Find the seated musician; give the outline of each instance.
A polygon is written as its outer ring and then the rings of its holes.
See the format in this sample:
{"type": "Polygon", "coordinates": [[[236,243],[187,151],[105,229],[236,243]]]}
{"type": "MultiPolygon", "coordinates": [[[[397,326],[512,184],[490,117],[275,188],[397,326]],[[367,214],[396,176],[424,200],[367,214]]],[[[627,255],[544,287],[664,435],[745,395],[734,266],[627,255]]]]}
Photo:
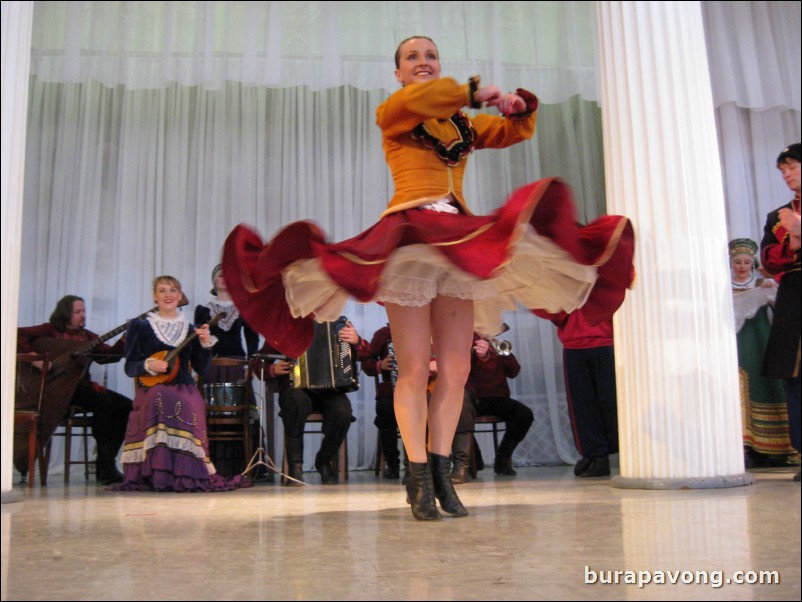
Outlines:
{"type": "Polygon", "coordinates": [[[191,370],[204,373],[212,357],[211,349],[215,342],[208,324],[196,327],[186,321],[178,309],[182,299],[181,284],[173,276],[160,276],[154,279],[153,294],[158,310],[141,319],[131,320],[126,334],[125,373],[137,380],[134,407],[129,417],[123,454],[124,481],[114,489],[120,491],[223,491],[252,485],[250,480],[238,476],[228,480],[220,476],[209,457],[206,420],[206,405],[195,383],[191,370]]]}
{"type": "MultiPolygon", "coordinates": [[[[213,297],[205,304],[195,306],[194,324],[204,324],[209,322],[213,316],[224,314],[227,316],[209,328],[211,333],[217,339],[213,351],[215,357],[243,359],[250,357],[257,351],[259,344],[259,335],[246,324],[240,315],[229,294],[226,286],[221,264],[217,264],[212,272],[212,281],[213,287],[210,292],[213,297]],[[243,338],[245,343],[243,347],[243,338]]],[[[233,382],[245,378],[245,364],[236,368],[234,373],[223,370],[216,373],[213,368],[202,375],[204,382],[233,382]]]]}
{"type": "MultiPolygon", "coordinates": [[[[212,271],[211,278],[213,286],[211,291],[212,298],[205,304],[196,306],[194,314],[194,324],[206,324],[215,316],[226,314],[220,321],[210,327],[210,332],[217,340],[213,348],[214,357],[243,360],[241,364],[228,366],[216,366],[210,363],[206,373],[201,375],[204,386],[214,383],[221,384],[215,390],[224,392],[233,403],[245,405],[245,400],[235,396],[248,390],[243,384],[248,376],[246,359],[257,351],[259,344],[259,335],[248,326],[244,321],[229,295],[221,265],[217,264],[212,271]]],[[[238,441],[210,441],[210,455],[219,473],[225,476],[232,476],[242,472],[250,458],[243,458],[243,447],[238,441]]],[[[254,429],[255,444],[258,448],[258,429],[254,429]]],[[[212,405],[208,393],[205,400],[212,405]]]]}
{"type": "Polygon", "coordinates": [[[505,433],[497,451],[494,463],[494,472],[499,475],[514,476],[517,472],[513,469],[511,459],[515,448],[525,437],[533,421],[533,411],[522,403],[511,398],[507,379],[516,377],[520,371],[520,364],[511,352],[499,352],[485,339],[474,333],[473,352],[471,356],[471,368],[466,387],[462,410],[452,446],[452,454],[453,466],[451,474],[452,483],[460,484],[468,481],[470,460],[469,453],[476,416],[489,415],[497,416],[503,420],[506,426],[505,433]]]}
{"type": "MultiPolygon", "coordinates": [[[[50,411],[57,411],[60,415],[52,421],[55,426],[70,404],[92,412],[92,432],[97,445],[96,479],[100,484],[109,484],[122,481],[122,475],[117,468],[116,459],[125,435],[125,428],[132,405],[132,400],[92,381],[85,361],[69,362],[64,374],[48,384],[50,393],[46,395],[46,403],[58,403],[58,394],[66,389],[70,390],[63,406],[58,408],[43,408],[43,415],[50,411]],[[67,383],[74,383],[76,378],[80,378],[74,391],[67,383]]],[[[18,328],[17,349],[19,353],[49,352],[53,362],[61,359],[58,352],[53,352],[48,346],[48,340],[59,339],[76,342],[76,346],[100,338],[97,334],[86,329],[86,310],[84,300],[79,296],[67,295],[58,301],[49,322],[36,326],[18,328]]],[[[113,347],[101,342],[93,348],[91,359],[101,364],[117,362],[121,359],[125,341],[122,337],[113,347]]],[[[19,472],[27,473],[27,456],[25,456],[26,467],[17,461],[19,472]]],[[[60,345],[63,354],[68,355],[72,352],[60,345]]],[[[43,433],[44,441],[53,433],[43,433]]]]}
{"type": "MultiPolygon", "coordinates": [[[[363,372],[370,376],[381,376],[376,388],[376,416],[374,423],[379,430],[380,442],[386,463],[383,473],[385,479],[398,479],[400,475],[400,454],[398,446],[398,427],[394,406],[394,391],[397,374],[397,368],[391,332],[389,324],[375,332],[367,350],[361,353],[360,360],[363,372]]],[[[431,352],[429,394],[436,378],[436,361],[431,352]]],[[[404,463],[407,468],[408,462],[405,456],[404,463]]],[[[407,476],[405,471],[405,481],[407,476]]]]}
{"type": "MultiPolygon", "coordinates": [[[[293,386],[289,375],[293,372],[294,363],[288,359],[278,359],[268,366],[267,377],[277,379],[277,389],[279,393],[279,406],[285,434],[288,471],[287,485],[300,486],[303,481],[303,462],[304,454],[303,433],[307,417],[314,412],[320,412],[323,416],[322,430],[323,436],[320,448],[315,457],[315,467],[320,475],[322,484],[337,484],[337,478],[332,467],[332,462],[346,437],[351,424],[354,420],[351,403],[344,391],[333,388],[297,388],[293,386]]],[[[368,344],[361,338],[351,323],[347,322],[338,332],[339,339],[355,347],[353,357],[365,352],[368,344]]],[[[258,354],[265,355],[281,355],[266,341],[258,354]]],[[[324,325],[316,324],[316,329],[324,325]]]]}

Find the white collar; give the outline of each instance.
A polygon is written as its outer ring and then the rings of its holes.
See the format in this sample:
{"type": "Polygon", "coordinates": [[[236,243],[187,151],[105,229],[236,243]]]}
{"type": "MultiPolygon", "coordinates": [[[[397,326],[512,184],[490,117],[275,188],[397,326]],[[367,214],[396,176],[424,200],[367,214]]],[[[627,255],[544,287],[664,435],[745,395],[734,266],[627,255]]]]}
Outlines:
{"type": "Polygon", "coordinates": [[[148,315],[147,319],[150,323],[153,330],[158,339],[163,343],[170,346],[175,347],[182,343],[189,333],[189,324],[185,319],[183,313],[178,313],[176,318],[171,319],[162,317],[156,311],[148,315]]]}
{"type": "Polygon", "coordinates": [[[224,312],[226,314],[225,318],[220,320],[216,325],[223,331],[228,332],[232,327],[238,318],[239,314],[238,310],[232,301],[222,301],[215,299],[211,299],[206,305],[210,310],[211,318],[224,312]]]}

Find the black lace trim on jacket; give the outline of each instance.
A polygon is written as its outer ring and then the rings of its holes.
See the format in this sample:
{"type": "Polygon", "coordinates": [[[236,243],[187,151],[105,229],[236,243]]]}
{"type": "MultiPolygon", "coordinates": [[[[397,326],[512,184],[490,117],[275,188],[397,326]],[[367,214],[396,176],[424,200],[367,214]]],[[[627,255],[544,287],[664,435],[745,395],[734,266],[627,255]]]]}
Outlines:
{"type": "Polygon", "coordinates": [[[460,160],[474,150],[475,131],[471,122],[463,112],[459,111],[449,119],[454,126],[458,133],[458,137],[447,144],[435,137],[429,132],[424,123],[419,124],[412,132],[412,137],[422,142],[426,147],[434,150],[437,154],[448,166],[453,167],[459,164],[460,160]]]}

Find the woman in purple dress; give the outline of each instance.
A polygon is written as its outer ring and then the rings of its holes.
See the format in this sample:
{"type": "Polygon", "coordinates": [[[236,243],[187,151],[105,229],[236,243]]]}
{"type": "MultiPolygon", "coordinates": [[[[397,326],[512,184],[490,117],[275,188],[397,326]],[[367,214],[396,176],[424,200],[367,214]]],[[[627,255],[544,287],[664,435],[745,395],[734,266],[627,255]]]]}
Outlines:
{"type": "Polygon", "coordinates": [[[126,334],[125,372],[136,381],[134,407],[129,417],[122,457],[125,481],[114,490],[137,491],[213,491],[228,490],[251,485],[250,481],[238,477],[228,480],[219,475],[209,457],[206,420],[206,405],[193,379],[192,370],[203,373],[209,365],[215,340],[209,331],[209,325],[195,326],[186,321],[178,309],[182,296],[180,281],[171,276],[159,276],[154,280],[153,293],[158,309],[144,319],[131,321],[126,334]],[[170,352],[176,353],[175,358],[171,360],[170,352]]]}

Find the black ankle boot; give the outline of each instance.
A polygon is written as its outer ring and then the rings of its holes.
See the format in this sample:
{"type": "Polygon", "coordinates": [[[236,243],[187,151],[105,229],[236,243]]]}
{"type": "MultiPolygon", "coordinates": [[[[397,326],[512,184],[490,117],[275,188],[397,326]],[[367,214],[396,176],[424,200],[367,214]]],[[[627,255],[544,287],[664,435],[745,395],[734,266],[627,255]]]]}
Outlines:
{"type": "Polygon", "coordinates": [[[579,477],[588,469],[593,461],[593,458],[583,457],[575,465],[573,471],[575,476],[579,477]]]}
{"type": "Polygon", "coordinates": [[[125,476],[116,467],[112,466],[104,469],[99,468],[97,469],[96,478],[97,482],[103,485],[110,485],[123,482],[125,476]]]}
{"type": "Polygon", "coordinates": [[[303,463],[290,463],[288,466],[288,475],[290,478],[286,480],[285,485],[290,486],[299,487],[303,486],[304,481],[303,474],[303,463]]]}
{"type": "Polygon", "coordinates": [[[400,456],[398,446],[397,430],[395,428],[391,429],[380,429],[379,432],[381,449],[386,463],[383,473],[384,479],[398,479],[400,475],[400,456]]]}
{"type": "Polygon", "coordinates": [[[338,477],[333,472],[330,459],[323,456],[321,452],[317,452],[315,460],[315,466],[321,477],[321,484],[325,485],[338,484],[338,477]]]}
{"type": "Polygon", "coordinates": [[[585,471],[578,475],[581,478],[604,477],[609,476],[611,474],[608,455],[603,457],[593,458],[590,465],[585,471]]]}
{"type": "Polygon", "coordinates": [[[399,463],[392,464],[388,462],[385,467],[383,471],[383,477],[386,479],[395,480],[399,479],[400,475],[400,468],[399,463]]]}
{"type": "Polygon", "coordinates": [[[96,463],[96,480],[103,485],[109,485],[123,481],[123,474],[117,469],[116,462],[116,450],[120,448],[108,442],[97,441],[98,453],[98,457],[96,463]]]}
{"type": "Polygon", "coordinates": [[[431,470],[428,463],[419,463],[409,462],[409,467],[407,472],[409,476],[406,486],[407,494],[407,502],[410,503],[413,515],[418,520],[437,520],[443,517],[436,508],[433,483],[431,470]]]}
{"type": "Polygon", "coordinates": [[[301,487],[304,481],[303,474],[303,441],[301,437],[286,437],[285,442],[285,451],[287,459],[288,471],[288,476],[292,478],[287,480],[283,483],[288,486],[301,487]]]}
{"type": "Polygon", "coordinates": [[[469,513],[459,499],[454,488],[451,480],[450,467],[450,461],[449,457],[430,453],[429,458],[433,480],[435,497],[439,500],[441,508],[445,511],[456,516],[461,517],[468,516],[469,513]]]}
{"type": "Polygon", "coordinates": [[[496,456],[494,464],[494,470],[495,474],[503,476],[516,476],[517,474],[512,465],[512,461],[510,457],[496,456]]]}
{"type": "Polygon", "coordinates": [[[450,479],[453,484],[462,484],[468,482],[470,478],[470,454],[472,433],[464,433],[456,432],[452,445],[452,453],[453,467],[450,474],[450,479]]]}

